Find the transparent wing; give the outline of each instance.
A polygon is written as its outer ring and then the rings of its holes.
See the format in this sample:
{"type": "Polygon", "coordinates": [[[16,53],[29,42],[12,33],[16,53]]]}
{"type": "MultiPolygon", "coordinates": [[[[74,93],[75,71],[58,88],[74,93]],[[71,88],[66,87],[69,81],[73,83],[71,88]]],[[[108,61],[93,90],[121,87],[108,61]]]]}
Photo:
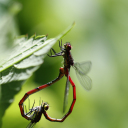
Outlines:
{"type": "Polygon", "coordinates": [[[73,67],[75,68],[76,72],[80,73],[78,74],[83,74],[83,75],[88,73],[90,71],[92,63],[91,65],[91,61],[86,61],[81,63],[76,62],[78,63],[74,63],[73,67]]]}
{"type": "Polygon", "coordinates": [[[70,85],[69,82],[69,71],[71,70],[68,70],[68,74],[67,78],[65,91],[64,100],[63,108],[63,112],[65,112],[67,104],[68,104],[68,100],[69,90],[70,85]]]}
{"type": "Polygon", "coordinates": [[[34,127],[36,123],[34,123],[30,122],[27,126],[26,128],[33,128],[34,127]]]}
{"type": "Polygon", "coordinates": [[[79,63],[75,63],[73,67],[75,68],[76,74],[78,79],[80,83],[86,90],[90,90],[92,87],[92,81],[90,77],[88,76],[87,75],[88,71],[89,72],[91,68],[91,62],[90,61],[86,61],[86,62],[79,63]]]}
{"type": "Polygon", "coordinates": [[[86,75],[82,75],[77,72],[76,73],[77,77],[81,85],[87,90],[91,90],[92,86],[92,81],[90,77],[86,75]]]}

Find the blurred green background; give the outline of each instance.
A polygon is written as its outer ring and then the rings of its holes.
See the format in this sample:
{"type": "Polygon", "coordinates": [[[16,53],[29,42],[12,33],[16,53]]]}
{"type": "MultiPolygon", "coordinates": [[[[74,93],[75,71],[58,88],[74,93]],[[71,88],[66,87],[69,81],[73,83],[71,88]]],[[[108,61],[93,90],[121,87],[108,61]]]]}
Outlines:
{"type": "MultiPolygon", "coordinates": [[[[76,25],[69,34],[63,38],[63,43],[70,42],[73,47],[72,52],[73,57],[76,62],[80,62],[89,60],[92,62],[92,66],[91,70],[89,74],[93,82],[93,86],[91,91],[87,91],[83,89],[76,78],[75,71],[71,69],[71,77],[76,84],[77,92],[77,99],[73,111],[69,117],[62,123],[51,122],[47,120],[42,115],[40,122],[35,125],[35,128],[105,128],[128,128],[128,85],[128,37],[128,1],[124,0],[51,0],[20,0],[16,2],[21,3],[22,8],[20,12],[16,15],[15,19],[17,23],[17,28],[19,28],[19,34],[22,35],[28,34],[29,37],[35,33],[38,35],[48,34],[48,38],[54,37],[67,28],[71,24],[75,21],[76,25]]],[[[28,79],[22,87],[22,90],[15,96],[15,100],[13,104],[8,108],[4,116],[3,121],[3,128],[25,128],[29,122],[21,116],[19,108],[18,103],[25,93],[30,90],[48,82],[56,78],[59,72],[59,68],[63,65],[62,61],[63,61],[62,57],[50,58],[47,56],[44,60],[43,64],[33,75],[30,79],[28,79]]],[[[47,111],[49,115],[54,118],[61,118],[64,114],[62,112],[64,95],[64,91],[66,82],[66,78],[63,78],[57,83],[52,86],[45,89],[31,96],[30,97],[31,107],[35,99],[37,106],[39,102],[40,97],[43,101],[50,103],[50,110],[47,111]]],[[[72,88],[70,88],[69,101],[68,108],[72,101],[72,88]]],[[[58,42],[53,48],[58,52],[59,52],[58,42]]],[[[26,106],[29,103],[26,101],[26,106]]]]}

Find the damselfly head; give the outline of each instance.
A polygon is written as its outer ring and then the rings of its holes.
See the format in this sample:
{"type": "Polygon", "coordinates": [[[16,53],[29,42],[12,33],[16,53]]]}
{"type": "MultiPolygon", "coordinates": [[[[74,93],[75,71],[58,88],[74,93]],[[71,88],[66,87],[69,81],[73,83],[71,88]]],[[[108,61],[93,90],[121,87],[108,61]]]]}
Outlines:
{"type": "Polygon", "coordinates": [[[71,50],[71,44],[67,42],[68,43],[64,44],[65,49],[67,50],[71,50]]]}
{"type": "Polygon", "coordinates": [[[43,107],[46,112],[49,108],[49,103],[48,105],[45,101],[43,107]]]}

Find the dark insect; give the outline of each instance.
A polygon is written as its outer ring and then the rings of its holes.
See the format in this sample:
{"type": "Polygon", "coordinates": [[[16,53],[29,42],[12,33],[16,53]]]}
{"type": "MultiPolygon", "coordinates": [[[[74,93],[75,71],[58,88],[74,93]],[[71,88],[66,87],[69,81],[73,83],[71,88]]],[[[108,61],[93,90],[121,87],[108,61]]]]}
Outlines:
{"type": "Polygon", "coordinates": [[[53,48],[50,50],[51,55],[47,55],[50,57],[63,56],[64,60],[64,68],[63,66],[64,73],[67,78],[65,92],[64,101],[63,112],[64,112],[68,102],[67,103],[68,99],[69,87],[69,81],[70,83],[73,82],[70,77],[70,68],[72,65],[74,69],[75,69],[77,77],[80,83],[86,90],[90,90],[92,86],[92,81],[90,77],[88,76],[87,75],[88,71],[89,72],[91,68],[91,63],[90,61],[86,61],[81,63],[75,63],[73,59],[70,50],[71,52],[71,48],[72,48],[70,43],[68,41],[65,45],[64,43],[64,47],[62,47],[62,41],[61,39],[61,44],[59,40],[59,45],[61,52],[57,53],[55,51],[53,48]],[[52,51],[55,54],[53,55],[52,56],[52,51]]]}

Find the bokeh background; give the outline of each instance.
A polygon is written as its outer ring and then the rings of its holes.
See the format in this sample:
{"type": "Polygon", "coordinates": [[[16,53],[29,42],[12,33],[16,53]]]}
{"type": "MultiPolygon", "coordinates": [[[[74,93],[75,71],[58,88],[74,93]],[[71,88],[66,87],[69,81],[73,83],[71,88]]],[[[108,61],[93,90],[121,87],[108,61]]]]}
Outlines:
{"type": "MultiPolygon", "coordinates": [[[[36,33],[38,35],[48,34],[48,39],[56,36],[75,21],[76,25],[71,32],[66,35],[63,39],[63,43],[67,42],[71,42],[73,47],[72,52],[73,57],[76,62],[88,61],[89,59],[92,63],[92,67],[90,73],[88,74],[91,78],[93,82],[91,91],[86,91],[79,83],[76,77],[75,72],[72,68],[70,74],[76,85],[77,90],[77,99],[73,111],[69,117],[62,123],[51,122],[47,120],[42,115],[40,122],[35,125],[35,128],[105,128],[128,128],[128,56],[128,1],[124,0],[51,0],[18,0],[22,7],[21,11],[17,14],[15,18],[17,25],[18,30],[20,35],[28,34],[30,36],[36,33]]],[[[26,81],[21,90],[15,97],[15,101],[7,110],[4,116],[3,121],[3,128],[25,128],[29,122],[21,116],[19,108],[18,103],[25,93],[30,90],[48,82],[56,78],[59,72],[59,68],[63,65],[62,61],[63,61],[62,57],[50,58],[47,56],[44,60],[43,65],[35,72],[31,78],[26,81]]],[[[30,105],[32,106],[35,99],[37,105],[39,105],[39,101],[40,99],[50,104],[50,108],[48,111],[49,115],[54,118],[61,118],[65,113],[62,112],[63,108],[64,91],[66,82],[66,78],[63,78],[57,83],[52,86],[45,89],[31,96],[30,97],[30,105]]],[[[70,88],[69,98],[69,102],[66,110],[67,112],[72,100],[72,88],[70,88]]],[[[58,53],[59,51],[58,42],[53,47],[58,53]]],[[[28,102],[26,101],[26,106],[28,106],[28,102]]]]}

